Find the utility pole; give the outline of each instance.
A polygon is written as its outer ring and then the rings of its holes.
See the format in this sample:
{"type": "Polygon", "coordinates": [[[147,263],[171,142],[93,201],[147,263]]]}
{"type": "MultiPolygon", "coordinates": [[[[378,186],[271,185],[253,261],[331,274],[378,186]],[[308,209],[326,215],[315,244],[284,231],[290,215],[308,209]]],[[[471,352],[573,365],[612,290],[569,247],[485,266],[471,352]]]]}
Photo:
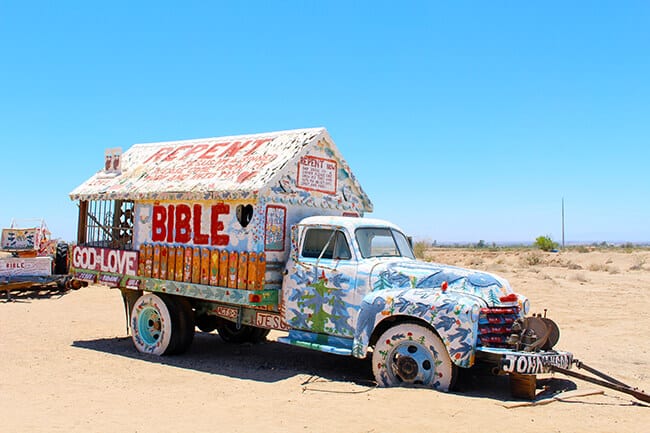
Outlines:
{"type": "Polygon", "coordinates": [[[562,246],[564,249],[565,245],[565,223],[564,218],[565,216],[564,199],[562,196],[562,246]]]}
{"type": "Polygon", "coordinates": [[[564,248],[564,197],[562,197],[562,248],[564,248]]]}

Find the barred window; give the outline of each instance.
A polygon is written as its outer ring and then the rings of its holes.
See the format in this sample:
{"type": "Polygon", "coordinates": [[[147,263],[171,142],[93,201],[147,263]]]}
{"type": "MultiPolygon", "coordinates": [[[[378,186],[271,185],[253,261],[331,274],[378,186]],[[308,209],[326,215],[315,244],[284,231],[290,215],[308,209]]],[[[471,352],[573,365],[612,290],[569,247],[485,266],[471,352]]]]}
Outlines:
{"type": "Polygon", "coordinates": [[[119,200],[98,200],[94,201],[80,201],[79,229],[78,234],[78,243],[83,245],[119,249],[131,249],[133,242],[133,232],[134,202],[119,200]]]}

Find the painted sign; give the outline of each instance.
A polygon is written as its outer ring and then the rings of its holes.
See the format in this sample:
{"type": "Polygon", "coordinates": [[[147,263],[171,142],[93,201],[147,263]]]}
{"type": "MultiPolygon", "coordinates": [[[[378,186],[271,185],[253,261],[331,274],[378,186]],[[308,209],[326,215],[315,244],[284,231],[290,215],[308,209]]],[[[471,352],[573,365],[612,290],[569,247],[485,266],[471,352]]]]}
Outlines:
{"type": "Polygon", "coordinates": [[[184,145],[168,146],[161,147],[144,162],[146,163],[162,163],[164,166],[162,170],[153,170],[148,173],[147,181],[175,181],[198,180],[210,178],[232,178],[240,182],[244,182],[249,178],[257,174],[257,171],[275,159],[279,155],[266,152],[257,154],[256,150],[273,139],[271,138],[261,138],[255,140],[227,141],[212,143],[189,143],[184,145]],[[175,163],[171,167],[169,163],[175,163]]]}
{"type": "Polygon", "coordinates": [[[230,237],[223,233],[224,225],[219,216],[230,213],[230,205],[220,203],[207,207],[197,203],[192,206],[182,203],[174,205],[154,205],[152,212],[151,241],[156,242],[178,243],[186,244],[191,242],[196,245],[228,245],[230,237]],[[209,213],[209,230],[204,232],[202,226],[203,216],[209,213]]]}
{"type": "Polygon", "coordinates": [[[72,253],[72,267],[81,269],[120,274],[125,275],[137,276],[138,260],[138,253],[135,251],[129,251],[90,247],[74,246],[72,253]]]}
{"type": "Polygon", "coordinates": [[[2,232],[1,244],[3,249],[20,250],[34,250],[40,242],[40,238],[41,230],[37,228],[28,228],[26,229],[3,229],[2,232]]]}
{"type": "Polygon", "coordinates": [[[122,149],[118,147],[118,148],[105,149],[105,164],[104,168],[105,172],[110,173],[114,173],[119,174],[121,171],[121,161],[122,149]]]}
{"type": "Polygon", "coordinates": [[[225,318],[232,319],[236,319],[239,313],[239,309],[231,307],[223,306],[216,306],[213,311],[218,315],[225,318]]]}
{"type": "Polygon", "coordinates": [[[541,355],[533,354],[506,354],[502,360],[502,370],[507,373],[530,374],[541,374],[549,371],[549,366],[556,366],[566,369],[570,368],[572,362],[572,358],[571,354],[566,353],[564,354],[541,355]]]}
{"type": "Polygon", "coordinates": [[[335,194],[337,185],[337,164],[335,160],[311,156],[303,156],[298,163],[297,186],[302,189],[322,192],[329,194],[335,194]]]}
{"type": "Polygon", "coordinates": [[[268,205],[266,209],[265,240],[265,251],[283,251],[284,249],[286,218],[286,208],[281,206],[268,205]]]}
{"type": "Polygon", "coordinates": [[[6,277],[23,276],[50,276],[52,273],[52,259],[49,257],[23,258],[9,257],[4,258],[0,258],[0,276],[6,277]]]}
{"type": "Polygon", "coordinates": [[[281,315],[277,314],[262,312],[257,310],[255,318],[255,326],[262,328],[277,329],[288,331],[292,328],[288,324],[284,322],[281,315]]]}

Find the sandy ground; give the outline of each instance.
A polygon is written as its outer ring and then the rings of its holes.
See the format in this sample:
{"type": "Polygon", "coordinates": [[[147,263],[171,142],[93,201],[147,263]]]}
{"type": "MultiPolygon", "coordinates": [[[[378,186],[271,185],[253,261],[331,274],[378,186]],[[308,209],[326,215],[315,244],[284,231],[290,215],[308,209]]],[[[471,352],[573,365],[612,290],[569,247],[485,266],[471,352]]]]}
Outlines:
{"type": "MultiPolygon", "coordinates": [[[[95,432],[177,432],[182,431],[275,432],[392,432],[410,431],[591,432],[645,432],[650,421],[650,407],[640,405],[630,396],[605,389],[603,394],[531,407],[505,408],[503,404],[512,401],[506,379],[466,375],[459,392],[446,394],[422,389],[375,389],[368,362],[310,351],[273,342],[281,334],[271,333],[270,341],[257,345],[228,345],[215,334],[198,333],[189,352],[181,356],[161,358],[137,354],[126,331],[120,292],[93,285],[73,293],[35,298],[14,294],[15,302],[0,301],[0,432],[74,431],[95,432]]],[[[589,252],[544,253],[521,250],[504,252],[432,249],[427,254],[432,260],[492,271],[508,278],[515,289],[531,298],[534,311],[544,312],[559,323],[562,333],[558,347],[573,351],[577,358],[632,385],[650,391],[650,350],[647,333],[650,328],[650,251],[605,250],[589,252]]],[[[557,375],[546,383],[553,389],[598,390],[598,386],[557,375]]]]}

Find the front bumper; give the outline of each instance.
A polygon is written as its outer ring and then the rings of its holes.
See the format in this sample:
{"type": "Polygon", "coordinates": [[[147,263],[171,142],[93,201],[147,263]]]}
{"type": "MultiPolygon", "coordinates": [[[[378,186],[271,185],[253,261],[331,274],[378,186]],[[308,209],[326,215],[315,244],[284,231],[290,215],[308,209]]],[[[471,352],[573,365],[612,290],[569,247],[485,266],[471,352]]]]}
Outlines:
{"type": "Polygon", "coordinates": [[[482,347],[476,348],[476,359],[477,363],[485,363],[490,364],[497,369],[498,374],[507,374],[511,373],[532,375],[552,372],[550,367],[555,366],[570,370],[573,360],[573,354],[569,352],[556,350],[539,352],[530,352],[516,351],[504,348],[482,347]]]}

